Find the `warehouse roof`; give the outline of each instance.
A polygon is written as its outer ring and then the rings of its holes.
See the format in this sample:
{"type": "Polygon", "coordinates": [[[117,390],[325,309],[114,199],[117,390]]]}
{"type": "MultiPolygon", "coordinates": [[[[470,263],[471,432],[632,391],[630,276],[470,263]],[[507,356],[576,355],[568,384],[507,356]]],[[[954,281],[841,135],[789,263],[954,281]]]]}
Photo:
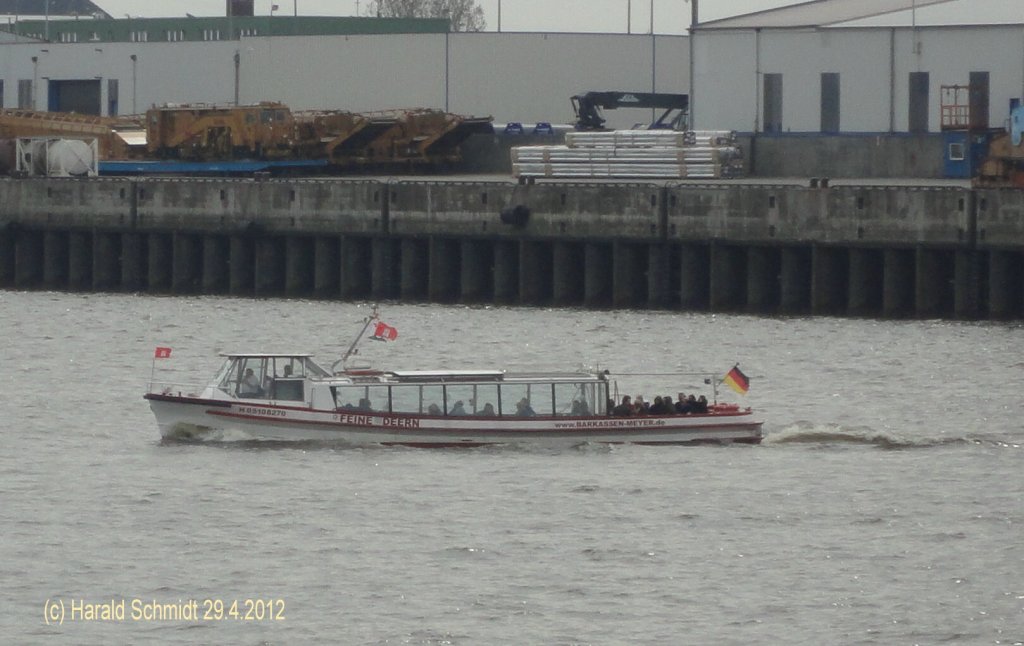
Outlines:
{"type": "Polygon", "coordinates": [[[31,15],[40,16],[48,15],[53,16],[96,16],[110,18],[108,14],[98,6],[89,0],[0,0],[0,15],[27,16],[31,15]]]}
{"type": "Polygon", "coordinates": [[[803,28],[854,25],[881,24],[872,18],[889,17],[894,24],[910,24],[912,20],[919,19],[917,24],[962,24],[966,23],[983,24],[988,21],[1017,23],[1021,21],[1020,0],[856,0],[814,0],[783,7],[700,23],[699,29],[803,28]],[[929,16],[939,16],[943,13],[952,17],[947,20],[929,20],[929,16]],[[946,5],[951,10],[940,13],[935,5],[946,5]],[[999,18],[1005,13],[1006,19],[999,18]]]}
{"type": "Polygon", "coordinates": [[[20,20],[6,29],[20,35],[43,39],[43,34],[50,34],[50,40],[62,42],[150,42],[232,40],[242,37],[267,36],[309,36],[375,34],[448,33],[450,25],[448,19],[297,16],[235,16],[228,17],[134,18],[110,20],[20,20]]]}

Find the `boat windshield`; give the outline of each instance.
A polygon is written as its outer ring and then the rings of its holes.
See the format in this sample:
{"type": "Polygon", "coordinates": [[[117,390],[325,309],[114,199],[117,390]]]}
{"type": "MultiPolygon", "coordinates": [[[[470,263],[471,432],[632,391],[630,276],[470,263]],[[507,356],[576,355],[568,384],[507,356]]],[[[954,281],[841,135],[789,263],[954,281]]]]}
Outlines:
{"type": "Polygon", "coordinates": [[[229,395],[246,398],[265,398],[300,400],[304,398],[302,383],[308,378],[321,378],[329,376],[327,372],[313,361],[310,357],[301,355],[241,355],[228,357],[218,374],[216,384],[219,389],[229,395]]]}

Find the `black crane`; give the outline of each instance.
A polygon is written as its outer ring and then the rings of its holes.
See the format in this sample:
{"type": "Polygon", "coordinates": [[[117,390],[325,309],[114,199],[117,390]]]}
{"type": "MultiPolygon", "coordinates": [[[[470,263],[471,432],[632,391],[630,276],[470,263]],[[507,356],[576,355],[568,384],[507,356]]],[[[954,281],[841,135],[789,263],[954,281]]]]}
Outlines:
{"type": "Polygon", "coordinates": [[[601,109],[634,108],[648,108],[665,110],[659,117],[649,125],[647,129],[683,129],[687,126],[688,106],[688,94],[623,92],[619,91],[591,91],[573,96],[571,100],[577,120],[575,124],[576,130],[603,130],[605,121],[601,113],[601,109]]]}

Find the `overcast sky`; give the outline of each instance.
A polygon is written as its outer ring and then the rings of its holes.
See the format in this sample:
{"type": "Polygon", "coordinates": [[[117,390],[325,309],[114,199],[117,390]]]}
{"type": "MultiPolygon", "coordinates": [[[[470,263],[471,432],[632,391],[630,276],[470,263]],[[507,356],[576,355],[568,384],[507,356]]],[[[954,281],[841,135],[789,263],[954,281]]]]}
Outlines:
{"type": "MultiPolygon", "coordinates": [[[[484,10],[488,30],[497,30],[499,3],[501,8],[501,31],[516,31],[626,32],[628,27],[633,33],[647,33],[650,29],[651,8],[653,4],[656,33],[684,33],[690,21],[690,3],[686,0],[499,0],[477,0],[477,4],[484,10]]],[[[167,1],[141,0],[93,0],[114,17],[135,16],[183,16],[186,12],[198,16],[225,15],[225,0],[179,0],[167,1]]],[[[299,15],[319,15],[344,16],[366,13],[369,0],[255,0],[256,14],[264,15],[270,14],[272,3],[278,6],[277,15],[292,15],[297,7],[299,15]]],[[[704,21],[795,3],[794,0],[703,0],[700,4],[700,19],[704,21]]]]}
{"type": "MultiPolygon", "coordinates": [[[[501,9],[501,31],[559,31],[580,32],[649,33],[652,10],[655,32],[661,34],[685,34],[691,18],[690,0],[476,0],[484,11],[488,30],[497,30],[499,25],[499,4],[501,9]]],[[[856,24],[934,24],[1024,22],[1024,0],[955,0],[924,9],[917,7],[912,18],[910,11],[862,21],[856,24]]],[[[122,18],[126,15],[145,17],[184,16],[187,12],[197,16],[225,16],[226,0],[93,0],[115,18],[122,18]]],[[[345,16],[367,15],[370,0],[255,0],[256,15],[270,15],[272,5],[277,5],[276,15],[293,15],[297,8],[299,15],[345,16]]],[[[700,18],[702,22],[794,4],[800,4],[807,0],[700,0],[700,18]]],[[[914,0],[905,0],[905,6],[911,6],[914,0]]],[[[860,0],[845,0],[852,3],[860,0]]]]}

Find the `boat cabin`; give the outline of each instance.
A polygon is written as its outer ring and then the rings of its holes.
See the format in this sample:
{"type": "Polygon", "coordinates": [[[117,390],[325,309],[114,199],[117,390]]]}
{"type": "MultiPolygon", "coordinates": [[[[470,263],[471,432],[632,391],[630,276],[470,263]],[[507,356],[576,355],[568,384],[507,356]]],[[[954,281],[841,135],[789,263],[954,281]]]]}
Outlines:
{"type": "Polygon", "coordinates": [[[307,401],[305,384],[307,378],[322,379],[330,376],[330,373],[314,362],[309,354],[240,354],[229,355],[214,380],[214,386],[220,394],[235,398],[303,402],[307,401]]]}
{"type": "Polygon", "coordinates": [[[609,385],[605,375],[589,373],[510,373],[494,370],[472,371],[408,371],[348,370],[335,375],[316,364],[308,354],[230,354],[211,386],[219,397],[260,400],[288,405],[305,405],[317,410],[357,411],[403,415],[509,417],[548,416],[606,416],[609,385]]]}

